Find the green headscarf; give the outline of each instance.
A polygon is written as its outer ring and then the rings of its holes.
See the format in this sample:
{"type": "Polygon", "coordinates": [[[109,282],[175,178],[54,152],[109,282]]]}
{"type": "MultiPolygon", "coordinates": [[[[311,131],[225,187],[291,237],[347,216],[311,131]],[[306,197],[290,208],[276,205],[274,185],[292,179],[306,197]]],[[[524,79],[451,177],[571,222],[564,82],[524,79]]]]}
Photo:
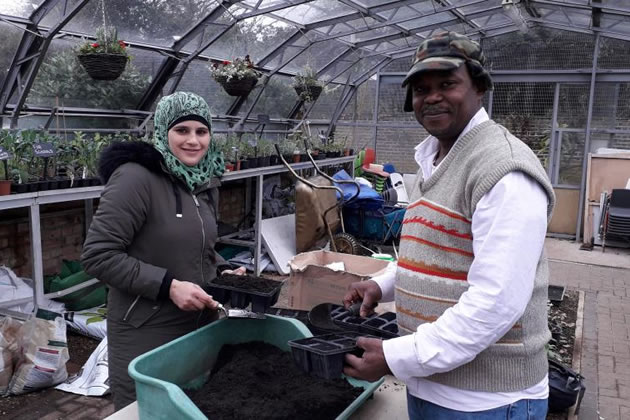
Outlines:
{"type": "Polygon", "coordinates": [[[171,173],[185,182],[192,192],[198,186],[208,183],[213,176],[219,177],[224,173],[225,167],[223,154],[216,149],[216,145],[211,141],[205,156],[194,166],[188,166],[181,162],[171,151],[168,142],[168,130],[170,125],[179,118],[192,115],[200,117],[206,120],[211,128],[211,116],[209,108],[204,99],[194,93],[186,92],[178,92],[164,97],[159,102],[156,109],[154,120],[155,133],[153,138],[154,146],[162,155],[166,165],[171,173]]]}

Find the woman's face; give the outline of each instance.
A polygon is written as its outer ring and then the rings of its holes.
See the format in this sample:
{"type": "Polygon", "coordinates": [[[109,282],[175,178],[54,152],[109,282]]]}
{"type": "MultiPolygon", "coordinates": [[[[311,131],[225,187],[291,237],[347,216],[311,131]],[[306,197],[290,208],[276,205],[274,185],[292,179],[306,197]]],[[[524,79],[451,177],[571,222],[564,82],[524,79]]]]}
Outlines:
{"type": "Polygon", "coordinates": [[[188,166],[195,166],[205,155],[208,149],[210,142],[210,132],[207,126],[198,121],[192,120],[179,122],[168,131],[168,142],[171,152],[183,163],[188,166]]]}

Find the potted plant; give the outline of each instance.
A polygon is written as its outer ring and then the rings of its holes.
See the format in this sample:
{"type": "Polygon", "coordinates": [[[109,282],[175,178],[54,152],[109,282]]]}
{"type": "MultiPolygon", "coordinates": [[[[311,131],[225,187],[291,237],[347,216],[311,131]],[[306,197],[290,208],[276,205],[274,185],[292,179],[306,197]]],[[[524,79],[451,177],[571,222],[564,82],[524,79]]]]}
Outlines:
{"type": "MultiPolygon", "coordinates": [[[[271,158],[276,156],[273,155],[274,149],[272,144],[269,140],[265,139],[259,139],[257,147],[258,155],[258,167],[265,167],[271,165],[271,158]]],[[[278,162],[276,160],[274,164],[278,162]]]]}
{"type": "Polygon", "coordinates": [[[81,45],[78,50],[77,57],[80,63],[92,79],[99,80],[115,80],[122,74],[130,57],[127,51],[127,44],[123,41],[118,39],[117,29],[115,27],[101,26],[96,31],[96,42],[89,41],[81,45]]]}
{"type": "Polygon", "coordinates": [[[324,88],[324,82],[319,80],[317,77],[317,73],[310,67],[306,67],[302,72],[300,72],[293,77],[292,84],[300,100],[306,102],[314,102],[321,94],[324,88]]]}
{"type": "Polygon", "coordinates": [[[245,96],[253,89],[261,75],[261,73],[255,69],[253,63],[248,55],[243,58],[237,58],[232,61],[225,60],[221,62],[214,62],[210,68],[212,76],[223,88],[230,96],[245,96]]]}
{"type": "Polygon", "coordinates": [[[0,157],[0,195],[7,195],[11,193],[12,178],[11,173],[12,163],[15,158],[14,152],[16,140],[17,140],[16,136],[7,130],[0,130],[0,146],[3,151],[0,151],[0,155],[5,155],[0,157]]]}

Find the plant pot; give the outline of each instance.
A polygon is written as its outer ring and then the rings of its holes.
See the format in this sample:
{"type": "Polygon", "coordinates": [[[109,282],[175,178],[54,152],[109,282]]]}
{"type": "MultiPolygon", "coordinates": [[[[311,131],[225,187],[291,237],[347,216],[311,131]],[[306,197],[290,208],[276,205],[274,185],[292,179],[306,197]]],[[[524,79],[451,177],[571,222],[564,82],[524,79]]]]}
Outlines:
{"type": "Polygon", "coordinates": [[[13,184],[12,183],[11,188],[12,193],[19,194],[25,193],[28,192],[28,184],[13,184]]]}
{"type": "Polygon", "coordinates": [[[242,170],[249,169],[249,161],[247,160],[241,160],[239,169],[242,170]]]}
{"type": "Polygon", "coordinates": [[[59,188],[59,181],[55,179],[50,179],[52,180],[48,180],[48,189],[51,190],[55,190],[59,188]]]}
{"type": "Polygon", "coordinates": [[[274,166],[279,164],[280,161],[278,156],[276,155],[271,155],[270,158],[270,166],[274,166]]]}
{"type": "Polygon", "coordinates": [[[313,85],[311,86],[305,86],[307,87],[299,86],[295,86],[294,88],[298,97],[306,102],[312,102],[318,99],[323,90],[322,86],[313,85]]]}
{"type": "Polygon", "coordinates": [[[225,170],[228,171],[233,171],[235,170],[235,166],[234,164],[230,162],[226,162],[225,165],[225,170]]]}
{"type": "Polygon", "coordinates": [[[293,153],[292,158],[293,163],[299,163],[301,158],[301,155],[299,154],[294,154],[293,153]]]}
{"type": "Polygon", "coordinates": [[[291,154],[284,154],[282,155],[284,159],[287,163],[289,163],[293,162],[294,158],[292,157],[295,155],[291,154]]]}
{"type": "Polygon", "coordinates": [[[300,161],[303,162],[309,162],[309,159],[307,154],[305,153],[301,154],[300,155],[300,161]]]}
{"type": "Polygon", "coordinates": [[[233,96],[244,96],[248,95],[250,91],[254,88],[257,82],[258,78],[246,78],[244,79],[231,79],[230,81],[220,82],[221,85],[228,95],[233,96]]]}
{"type": "Polygon", "coordinates": [[[258,166],[258,158],[256,157],[251,157],[247,158],[248,163],[248,167],[251,169],[252,168],[257,168],[258,166]]]}
{"type": "Polygon", "coordinates": [[[44,180],[42,181],[38,181],[36,182],[37,186],[37,191],[45,191],[49,190],[49,184],[50,184],[48,180],[44,180]]]}
{"type": "Polygon", "coordinates": [[[117,79],[124,71],[128,60],[128,56],[120,54],[111,54],[102,53],[98,54],[78,54],[77,57],[80,63],[92,79],[97,80],[109,80],[109,81],[117,79]]]}
{"type": "Polygon", "coordinates": [[[261,167],[266,167],[270,165],[270,156],[264,156],[262,157],[258,157],[258,166],[261,167]]]}
{"type": "Polygon", "coordinates": [[[90,187],[91,186],[97,186],[101,185],[100,178],[96,177],[91,177],[89,178],[88,178],[90,187]]]}
{"type": "Polygon", "coordinates": [[[35,182],[29,182],[25,185],[27,185],[27,192],[37,192],[39,187],[38,181],[33,181],[35,182]]]}
{"type": "Polygon", "coordinates": [[[69,178],[60,178],[58,181],[58,188],[61,189],[66,189],[70,188],[71,182],[69,178]]]}
{"type": "Polygon", "coordinates": [[[8,195],[11,193],[11,189],[12,181],[10,180],[0,180],[0,196],[8,195]]]}

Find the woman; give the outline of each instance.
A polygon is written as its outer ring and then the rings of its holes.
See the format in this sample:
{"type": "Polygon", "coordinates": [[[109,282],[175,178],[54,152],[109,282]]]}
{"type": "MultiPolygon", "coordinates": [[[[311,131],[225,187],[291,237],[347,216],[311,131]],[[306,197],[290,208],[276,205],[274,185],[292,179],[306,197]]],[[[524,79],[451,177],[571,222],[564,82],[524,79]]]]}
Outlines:
{"type": "MultiPolygon", "coordinates": [[[[160,100],[155,113],[155,132],[153,144],[142,142],[114,143],[103,152],[99,165],[100,176],[106,185],[84,245],[82,260],[85,271],[109,285],[107,326],[110,384],[116,410],[120,409],[135,400],[135,386],[127,371],[128,364],[136,356],[183,335],[217,318],[217,303],[200,287],[216,277],[218,269],[230,268],[214,250],[217,237],[217,222],[218,178],[224,171],[224,157],[210,144],[211,118],[207,102],[193,93],[178,92],[160,100]]],[[[235,270],[242,274],[244,269],[235,270]]]]}

